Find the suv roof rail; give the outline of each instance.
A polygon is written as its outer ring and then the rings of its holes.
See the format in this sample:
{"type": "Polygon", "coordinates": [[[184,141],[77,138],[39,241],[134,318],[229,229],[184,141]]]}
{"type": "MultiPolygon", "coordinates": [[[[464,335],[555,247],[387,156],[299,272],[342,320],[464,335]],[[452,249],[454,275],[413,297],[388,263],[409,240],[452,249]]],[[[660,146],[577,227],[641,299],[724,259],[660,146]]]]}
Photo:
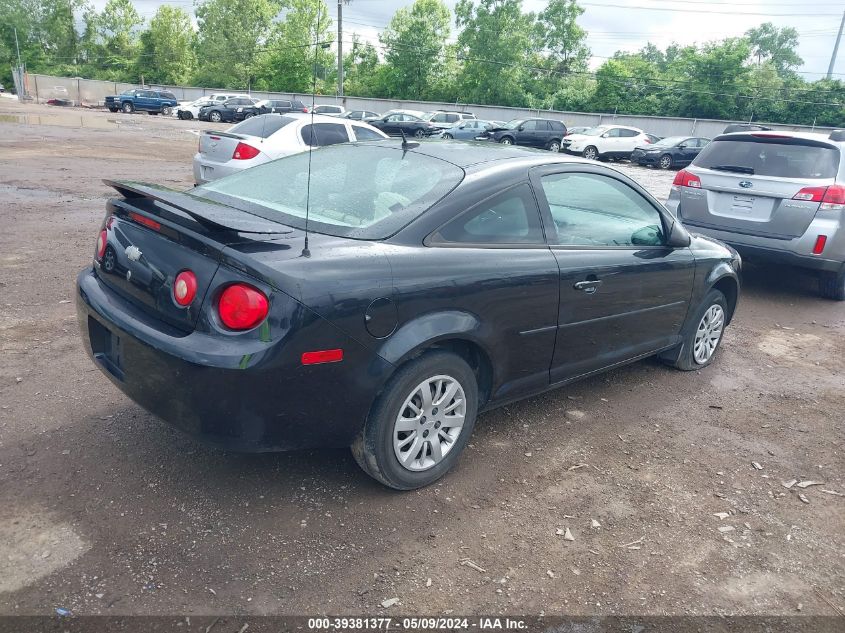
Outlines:
{"type": "Polygon", "coordinates": [[[829,139],[833,141],[841,142],[845,141],[845,129],[838,129],[832,131],[829,136],[829,139]]]}

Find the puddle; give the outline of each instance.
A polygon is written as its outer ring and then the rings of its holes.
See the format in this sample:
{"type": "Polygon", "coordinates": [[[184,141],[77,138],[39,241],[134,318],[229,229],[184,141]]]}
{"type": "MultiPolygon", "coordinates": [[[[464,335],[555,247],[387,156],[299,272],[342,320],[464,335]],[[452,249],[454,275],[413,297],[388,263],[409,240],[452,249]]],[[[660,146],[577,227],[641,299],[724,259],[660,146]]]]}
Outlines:
{"type": "Polygon", "coordinates": [[[34,508],[19,511],[11,518],[0,519],[0,594],[18,590],[70,564],[89,549],[91,545],[85,542],[69,524],[55,521],[45,512],[34,508]]]}
{"type": "Polygon", "coordinates": [[[21,114],[0,114],[0,123],[12,123],[24,125],[42,125],[51,126],[111,129],[119,125],[140,125],[139,121],[132,120],[128,116],[125,120],[113,117],[104,118],[99,116],[85,116],[69,113],[59,113],[43,115],[21,114]]]}

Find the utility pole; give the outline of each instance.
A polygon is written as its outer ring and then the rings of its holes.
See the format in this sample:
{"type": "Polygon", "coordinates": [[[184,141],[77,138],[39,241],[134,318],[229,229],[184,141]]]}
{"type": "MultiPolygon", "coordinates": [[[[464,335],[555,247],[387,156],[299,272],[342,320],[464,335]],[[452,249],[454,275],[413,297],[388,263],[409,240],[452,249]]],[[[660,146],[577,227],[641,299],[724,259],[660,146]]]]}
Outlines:
{"type": "Polygon", "coordinates": [[[843,27],[845,27],[845,12],[844,10],[838,33],[832,54],[829,66],[826,77],[829,81],[832,77],[833,71],[837,56],[839,47],[843,32],[843,27]]]}
{"type": "Polygon", "coordinates": [[[337,20],[338,24],[337,47],[338,62],[337,60],[338,76],[338,96],[343,97],[344,93],[344,81],[343,58],[343,44],[342,39],[343,35],[342,24],[342,10],[343,0],[338,0],[337,5],[337,20]]]}

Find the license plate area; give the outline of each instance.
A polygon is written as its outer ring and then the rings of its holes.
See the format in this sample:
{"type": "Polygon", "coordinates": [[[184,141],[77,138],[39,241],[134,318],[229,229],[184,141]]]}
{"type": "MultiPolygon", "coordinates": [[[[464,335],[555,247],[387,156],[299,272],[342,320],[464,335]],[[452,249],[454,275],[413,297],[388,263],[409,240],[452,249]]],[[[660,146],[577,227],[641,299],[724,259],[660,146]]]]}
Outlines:
{"type": "Polygon", "coordinates": [[[88,321],[89,338],[94,359],[111,374],[120,380],[124,380],[124,373],[122,369],[123,347],[120,337],[114,334],[90,315],[88,321]]]}

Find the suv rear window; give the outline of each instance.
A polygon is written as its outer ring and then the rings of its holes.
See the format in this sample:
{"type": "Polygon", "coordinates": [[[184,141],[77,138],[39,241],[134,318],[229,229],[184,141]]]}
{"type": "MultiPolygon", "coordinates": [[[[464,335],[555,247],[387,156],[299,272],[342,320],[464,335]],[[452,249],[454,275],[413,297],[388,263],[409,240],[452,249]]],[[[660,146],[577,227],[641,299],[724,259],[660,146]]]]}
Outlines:
{"type": "Polygon", "coordinates": [[[174,94],[170,92],[160,92],[159,94],[161,98],[166,99],[172,100],[176,100],[176,98],[174,94]]]}
{"type": "Polygon", "coordinates": [[[236,125],[228,131],[232,133],[248,135],[263,138],[267,138],[283,127],[295,121],[296,119],[289,117],[276,114],[266,114],[258,116],[251,117],[236,125]]]}
{"type": "Polygon", "coordinates": [[[710,142],[693,162],[695,166],[711,169],[721,167],[736,167],[753,169],[753,175],[792,178],[819,179],[835,178],[839,164],[839,152],[836,148],[812,141],[801,139],[789,139],[757,137],[727,138],[710,142]]]}
{"type": "Polygon", "coordinates": [[[309,229],[330,235],[364,239],[383,239],[393,234],[423,213],[460,183],[464,176],[463,170],[448,162],[413,152],[403,151],[400,146],[341,144],[314,150],[313,162],[308,151],[269,162],[195,188],[190,192],[296,228],[304,229],[307,201],[309,205],[309,229]]]}

